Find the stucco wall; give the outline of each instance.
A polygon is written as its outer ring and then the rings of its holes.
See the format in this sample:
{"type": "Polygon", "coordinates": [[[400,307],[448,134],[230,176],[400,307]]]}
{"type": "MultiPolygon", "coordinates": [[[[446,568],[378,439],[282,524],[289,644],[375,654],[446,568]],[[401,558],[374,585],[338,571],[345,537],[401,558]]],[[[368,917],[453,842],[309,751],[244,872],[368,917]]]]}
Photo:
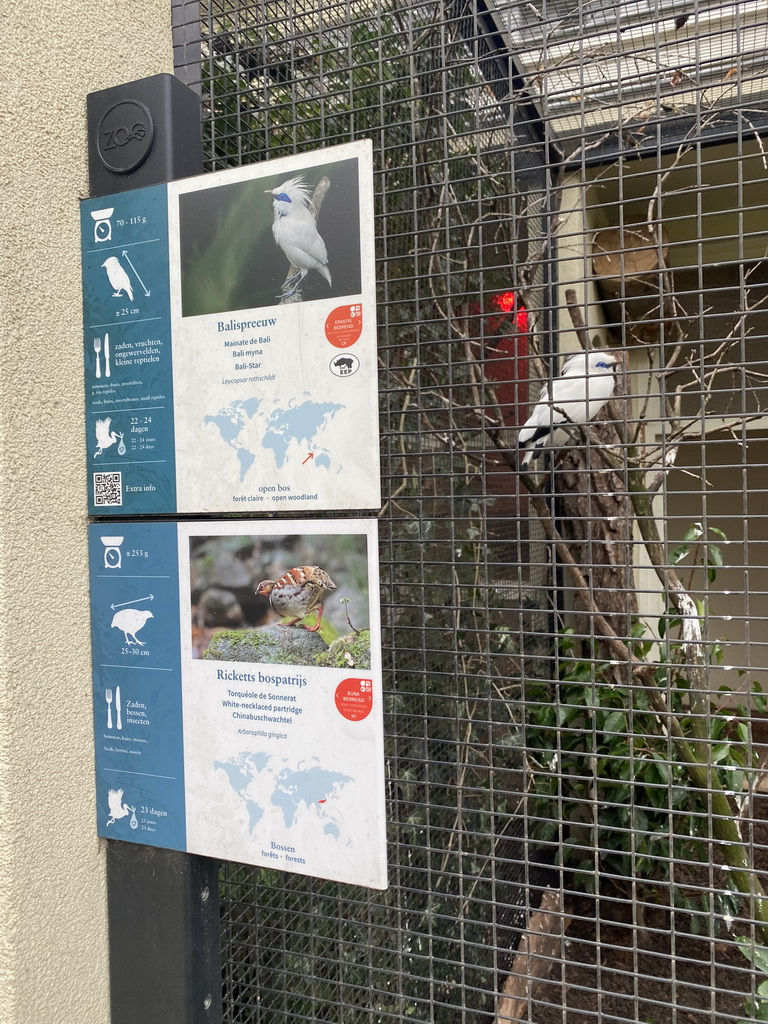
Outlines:
{"type": "Polygon", "coordinates": [[[107,5],[101,0],[39,0],[12,5],[5,21],[6,54],[2,64],[0,268],[0,544],[0,987],[0,1020],[5,1024],[102,1024],[109,1021],[104,856],[94,829],[88,612],[78,199],[87,196],[85,96],[91,91],[171,69],[170,0],[141,0],[107,5]]]}

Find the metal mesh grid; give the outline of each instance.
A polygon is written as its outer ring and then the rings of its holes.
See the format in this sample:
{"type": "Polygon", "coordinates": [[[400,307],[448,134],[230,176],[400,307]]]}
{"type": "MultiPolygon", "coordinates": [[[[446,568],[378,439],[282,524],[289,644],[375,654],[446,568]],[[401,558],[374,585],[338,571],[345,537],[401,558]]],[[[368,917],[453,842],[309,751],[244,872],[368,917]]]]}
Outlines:
{"type": "Polygon", "coordinates": [[[673,142],[693,126],[696,135],[730,134],[739,123],[749,127],[754,116],[763,125],[766,94],[766,47],[768,43],[764,10],[759,3],[724,3],[719,0],[701,0],[668,10],[656,0],[636,0],[624,3],[592,3],[579,0],[538,0],[534,4],[490,1],[536,102],[552,130],[572,147],[585,143],[594,145],[602,133],[615,134],[617,127],[631,144],[643,149],[649,125],[660,137],[673,142]]]}
{"type": "Polygon", "coordinates": [[[766,13],[750,4],[691,4],[669,13],[656,0],[608,5],[359,0],[212,0],[174,5],[179,74],[201,93],[210,170],[365,137],[375,141],[384,503],[381,520],[391,887],[382,894],[227,863],[221,871],[227,1022],[344,1021],[716,1022],[768,1017],[758,986],[765,980],[766,908],[758,890],[768,858],[763,779],[767,600],[765,487],[768,441],[763,350],[768,329],[762,124],[765,77],[756,42],[766,35],[766,13]],[[527,380],[558,373],[564,353],[582,343],[623,353],[618,396],[594,427],[566,430],[562,447],[531,478],[521,475],[513,444],[538,392],[527,380]]]}

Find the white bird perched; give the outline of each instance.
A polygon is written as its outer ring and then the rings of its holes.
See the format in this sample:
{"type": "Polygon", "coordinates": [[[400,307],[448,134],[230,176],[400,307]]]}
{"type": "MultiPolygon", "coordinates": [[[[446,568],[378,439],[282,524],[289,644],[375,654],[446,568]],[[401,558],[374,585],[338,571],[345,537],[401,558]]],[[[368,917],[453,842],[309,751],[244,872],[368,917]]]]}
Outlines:
{"type": "Polygon", "coordinates": [[[297,291],[309,271],[315,269],[331,286],[332,280],[328,265],[328,258],[325,242],[318,232],[311,202],[311,190],[301,177],[297,176],[268,192],[273,198],[274,216],[272,230],[275,241],[293,266],[299,271],[284,283],[281,299],[289,297],[297,291]]]}
{"type": "Polygon", "coordinates": [[[113,297],[119,297],[122,291],[125,291],[130,301],[133,301],[133,290],[129,276],[117,257],[111,256],[101,265],[106,271],[110,285],[114,290],[113,297]]]}
{"type": "Polygon", "coordinates": [[[542,387],[537,404],[518,434],[518,448],[524,452],[520,465],[523,470],[538,456],[543,448],[560,443],[557,436],[563,437],[564,431],[558,429],[560,425],[570,423],[582,425],[593,420],[614,394],[616,382],[615,370],[621,360],[613,353],[604,349],[587,353],[580,352],[570,356],[565,362],[560,376],[542,387]]]}

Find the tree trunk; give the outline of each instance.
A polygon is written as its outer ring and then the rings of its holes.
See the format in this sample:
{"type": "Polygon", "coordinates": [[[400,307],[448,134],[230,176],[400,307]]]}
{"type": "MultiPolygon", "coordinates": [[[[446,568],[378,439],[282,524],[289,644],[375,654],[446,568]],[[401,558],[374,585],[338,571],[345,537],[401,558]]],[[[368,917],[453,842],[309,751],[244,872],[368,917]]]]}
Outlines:
{"type": "MultiPolygon", "coordinates": [[[[625,481],[620,473],[608,468],[598,452],[592,446],[572,445],[556,457],[555,468],[556,517],[560,522],[560,534],[568,541],[588,583],[594,603],[602,610],[615,633],[624,639],[629,636],[638,609],[633,571],[633,510],[625,481]]],[[[590,638],[596,634],[582,595],[577,593],[574,604],[577,620],[577,633],[590,638]]],[[[590,436],[604,444],[617,444],[619,439],[614,425],[602,418],[590,427],[590,436]]],[[[600,641],[598,656],[610,657],[600,641]]]]}

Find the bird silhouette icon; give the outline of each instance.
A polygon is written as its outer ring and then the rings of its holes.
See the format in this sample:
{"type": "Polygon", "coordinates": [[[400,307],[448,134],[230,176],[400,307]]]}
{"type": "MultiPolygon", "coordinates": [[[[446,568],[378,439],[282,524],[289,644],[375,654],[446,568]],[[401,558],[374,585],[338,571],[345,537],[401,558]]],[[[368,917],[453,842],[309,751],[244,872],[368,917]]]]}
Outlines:
{"type": "Polygon", "coordinates": [[[566,436],[561,426],[569,423],[583,425],[593,420],[614,394],[616,383],[616,368],[621,360],[611,351],[598,350],[587,353],[581,352],[571,355],[565,362],[560,376],[542,387],[537,404],[518,434],[518,449],[524,453],[520,463],[521,469],[526,469],[531,461],[538,457],[544,447],[557,445],[563,442],[566,436]]]}
{"type": "Polygon", "coordinates": [[[106,271],[109,282],[113,290],[113,297],[119,297],[123,291],[126,293],[130,301],[133,301],[133,291],[130,279],[127,272],[122,265],[117,257],[113,256],[107,259],[101,265],[106,271]]]}
{"type": "Polygon", "coordinates": [[[330,287],[332,281],[325,242],[317,230],[316,212],[311,199],[311,190],[300,175],[286,180],[282,185],[266,192],[273,197],[273,209],[274,215],[272,229],[274,240],[292,265],[297,268],[297,272],[285,281],[279,299],[284,299],[296,294],[310,270],[314,270],[324,278],[330,287]]]}
{"type": "Polygon", "coordinates": [[[146,624],[148,620],[154,618],[153,612],[134,608],[126,608],[117,612],[112,619],[111,627],[116,628],[124,633],[126,646],[133,644],[144,646],[143,642],[137,639],[136,635],[146,624]]]}

